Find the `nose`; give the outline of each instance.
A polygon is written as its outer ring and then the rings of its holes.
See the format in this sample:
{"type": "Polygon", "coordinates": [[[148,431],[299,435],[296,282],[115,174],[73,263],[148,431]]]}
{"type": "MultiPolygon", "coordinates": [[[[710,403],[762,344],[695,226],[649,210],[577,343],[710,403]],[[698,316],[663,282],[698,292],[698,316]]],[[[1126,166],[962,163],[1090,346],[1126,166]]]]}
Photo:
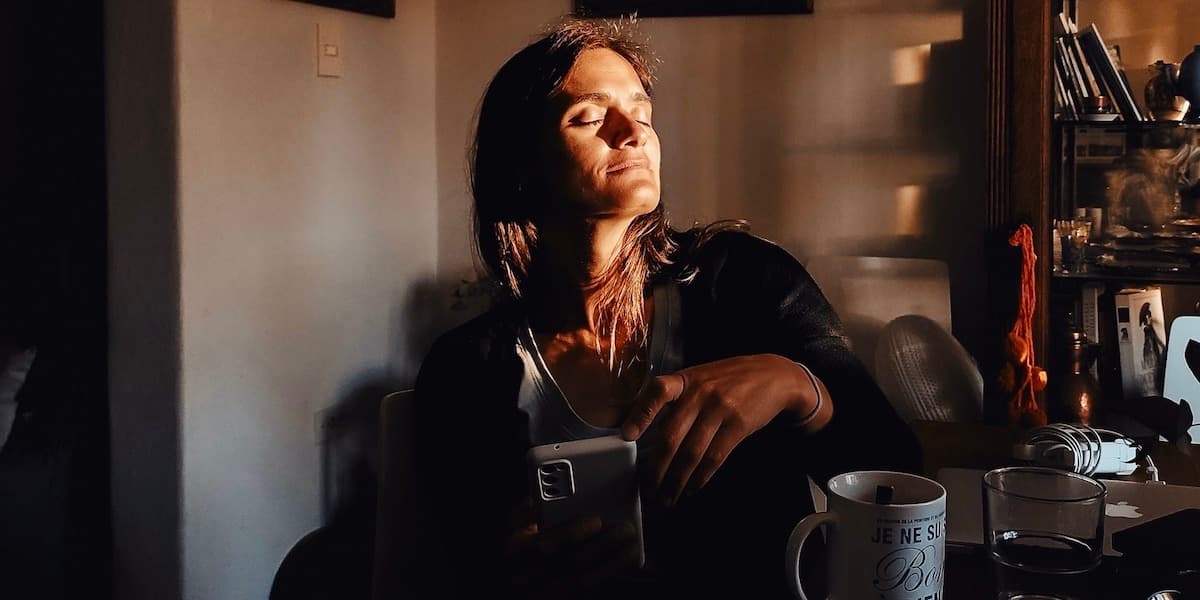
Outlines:
{"type": "Polygon", "coordinates": [[[606,124],[611,124],[612,128],[610,132],[609,145],[617,149],[628,146],[637,147],[644,144],[648,135],[646,126],[639,122],[631,115],[623,110],[613,109],[612,115],[606,120],[606,124]]]}

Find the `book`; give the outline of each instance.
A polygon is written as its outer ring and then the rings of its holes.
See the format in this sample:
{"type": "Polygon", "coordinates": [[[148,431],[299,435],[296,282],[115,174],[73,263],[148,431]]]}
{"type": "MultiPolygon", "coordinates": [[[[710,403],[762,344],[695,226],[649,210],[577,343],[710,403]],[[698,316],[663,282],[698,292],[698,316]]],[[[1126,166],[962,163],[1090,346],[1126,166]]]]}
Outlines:
{"type": "Polygon", "coordinates": [[[1083,112],[1084,108],[1077,91],[1070,82],[1070,76],[1062,56],[1056,49],[1053,55],[1055,92],[1060,99],[1065,118],[1074,119],[1083,112]]]}
{"type": "Polygon", "coordinates": [[[1054,57],[1056,69],[1062,79],[1072,105],[1078,114],[1085,112],[1086,105],[1084,101],[1086,97],[1083,86],[1080,82],[1080,77],[1076,68],[1072,63],[1071,57],[1063,38],[1058,38],[1054,44],[1054,57]]]}
{"type": "MultiPolygon", "coordinates": [[[[1088,341],[1093,344],[1100,344],[1100,316],[1099,301],[1104,289],[1104,285],[1100,283],[1085,283],[1081,289],[1080,326],[1088,341]]],[[[1090,368],[1091,374],[1095,377],[1099,377],[1097,364],[1093,363],[1090,368]]]]}
{"type": "Polygon", "coordinates": [[[1123,72],[1111,56],[1095,24],[1091,24],[1076,36],[1093,73],[1099,74],[1097,79],[1103,82],[1108,91],[1111,100],[1127,122],[1141,122],[1145,119],[1134,98],[1123,72]]]}
{"type": "Polygon", "coordinates": [[[1089,93],[1092,97],[1105,95],[1106,89],[1102,87],[1095,74],[1085,57],[1078,38],[1073,35],[1069,39],[1069,44],[1070,50],[1081,70],[1082,76],[1082,82],[1087,88],[1089,93]]]}
{"type": "Polygon", "coordinates": [[[1078,65],[1074,64],[1072,56],[1067,45],[1068,38],[1073,39],[1069,34],[1069,19],[1060,12],[1054,23],[1054,38],[1052,42],[1052,63],[1054,74],[1054,88],[1056,104],[1059,108],[1060,116],[1073,121],[1085,112],[1085,88],[1080,80],[1080,73],[1078,65]]]}
{"type": "Polygon", "coordinates": [[[1082,286],[1081,293],[1081,327],[1090,342],[1099,344],[1100,334],[1099,299],[1104,289],[1104,285],[1099,283],[1087,283],[1082,286]]]}
{"type": "Polygon", "coordinates": [[[1084,56],[1083,50],[1077,36],[1078,30],[1075,22],[1063,13],[1060,13],[1054,23],[1055,34],[1063,39],[1072,62],[1078,72],[1080,84],[1084,87],[1085,97],[1093,97],[1106,95],[1106,91],[1101,85],[1084,56]]]}
{"type": "Polygon", "coordinates": [[[1152,396],[1162,395],[1166,361],[1166,330],[1160,288],[1152,286],[1144,288],[1126,288],[1116,294],[1115,301],[1118,350],[1120,355],[1120,369],[1123,395],[1126,401],[1152,396]]]}

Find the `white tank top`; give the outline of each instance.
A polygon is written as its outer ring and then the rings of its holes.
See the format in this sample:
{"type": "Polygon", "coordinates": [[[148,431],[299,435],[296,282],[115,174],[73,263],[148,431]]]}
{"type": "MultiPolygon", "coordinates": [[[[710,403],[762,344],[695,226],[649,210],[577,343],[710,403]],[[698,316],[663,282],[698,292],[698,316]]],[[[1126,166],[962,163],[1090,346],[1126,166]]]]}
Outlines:
{"type": "MultiPolygon", "coordinates": [[[[593,426],[582,419],[573,409],[545,363],[535,340],[527,318],[518,334],[515,348],[525,367],[519,391],[518,408],[526,417],[529,427],[529,442],[531,446],[618,434],[620,429],[593,426]]],[[[680,318],[678,290],[674,281],[655,284],[653,292],[655,303],[647,345],[650,364],[647,370],[647,377],[673,372],[681,366],[678,329],[680,318]]]]}

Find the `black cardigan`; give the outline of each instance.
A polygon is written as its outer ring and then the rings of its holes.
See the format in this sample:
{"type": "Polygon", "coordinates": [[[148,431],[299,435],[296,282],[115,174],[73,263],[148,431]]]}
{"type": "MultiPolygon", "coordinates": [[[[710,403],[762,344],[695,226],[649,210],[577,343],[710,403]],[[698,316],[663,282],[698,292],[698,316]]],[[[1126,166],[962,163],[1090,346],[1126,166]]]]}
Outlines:
{"type": "MultiPolygon", "coordinates": [[[[817,435],[803,435],[781,416],[742,442],[703,490],[666,511],[650,498],[643,499],[647,557],[656,576],[676,595],[787,598],[782,557],[793,525],[813,510],[806,474],[823,485],[833,474],[862,469],[920,470],[920,449],[911,431],[899,418],[849,347],[839,319],[804,268],[782,248],[745,233],[723,231],[694,249],[695,233],[675,234],[681,250],[664,278],[695,268],[695,276],[678,287],[682,316],[682,365],[690,366],[737,355],[775,353],[807,365],[826,385],[834,402],[834,417],[817,435]]],[[[426,561],[436,553],[418,557],[414,564],[425,576],[435,573],[449,596],[467,598],[502,597],[508,578],[499,568],[503,542],[508,538],[510,511],[528,494],[523,456],[529,445],[527,427],[516,405],[523,367],[515,351],[517,328],[522,321],[518,307],[504,304],[440,337],[424,361],[417,381],[415,415],[418,469],[433,539],[420,546],[443,554],[439,561],[426,561]]]]}

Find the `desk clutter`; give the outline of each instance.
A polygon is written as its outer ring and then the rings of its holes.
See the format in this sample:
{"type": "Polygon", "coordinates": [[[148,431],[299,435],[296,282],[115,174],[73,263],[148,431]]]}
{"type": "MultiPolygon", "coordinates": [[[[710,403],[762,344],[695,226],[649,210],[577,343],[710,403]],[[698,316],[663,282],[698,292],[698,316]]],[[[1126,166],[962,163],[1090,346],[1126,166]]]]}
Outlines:
{"type": "Polygon", "coordinates": [[[1064,598],[1150,598],[1157,593],[1172,593],[1165,598],[1200,598],[1200,548],[1195,544],[1200,524],[1200,488],[1162,484],[1121,481],[1099,481],[1067,471],[1035,467],[1011,467],[992,470],[945,468],[938,471],[936,479],[947,492],[947,552],[953,555],[986,553],[997,565],[996,582],[999,591],[1041,595],[1033,597],[1064,598]]]}

